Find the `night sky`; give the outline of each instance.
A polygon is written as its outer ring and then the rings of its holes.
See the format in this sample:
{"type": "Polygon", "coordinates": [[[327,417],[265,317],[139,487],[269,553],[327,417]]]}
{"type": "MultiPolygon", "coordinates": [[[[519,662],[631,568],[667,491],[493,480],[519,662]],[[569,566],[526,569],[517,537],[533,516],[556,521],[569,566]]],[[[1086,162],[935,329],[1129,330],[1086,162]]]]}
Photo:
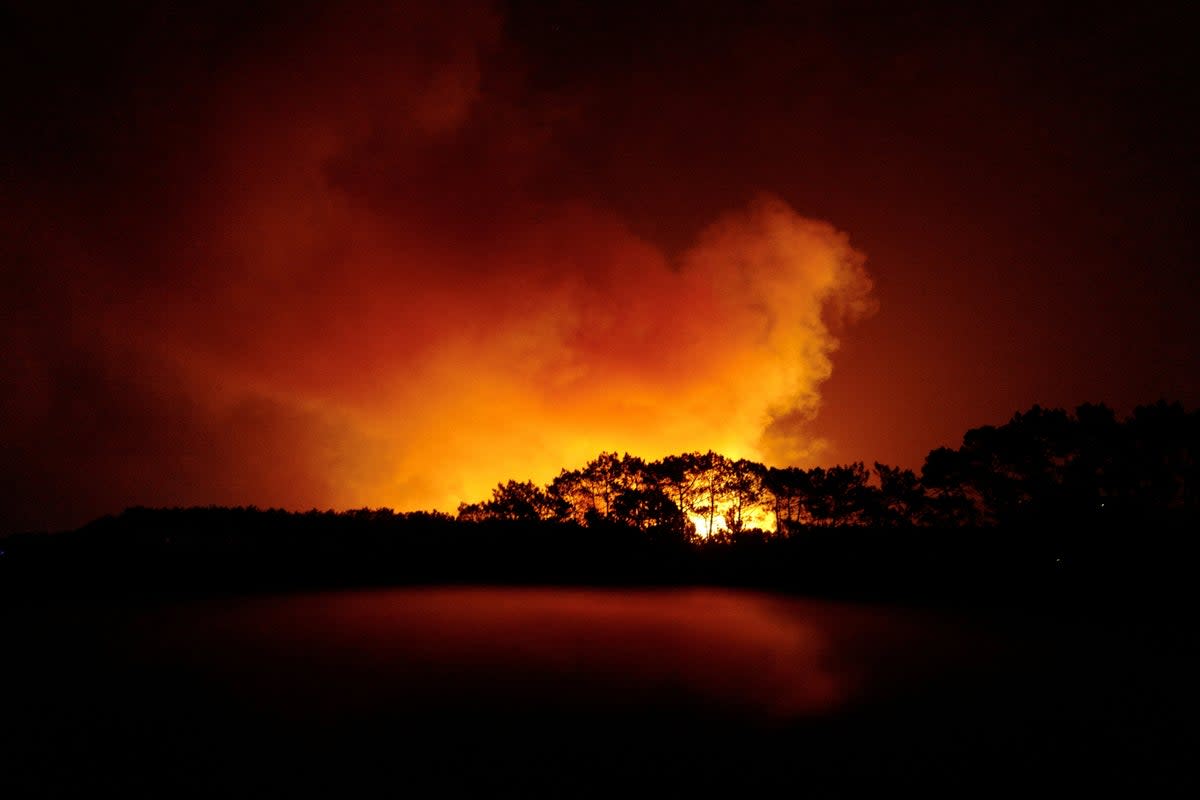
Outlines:
{"type": "Polygon", "coordinates": [[[0,128],[0,340],[5,368],[0,407],[0,531],[73,525],[129,505],[251,504],[292,508],[454,508],[507,478],[545,481],[606,449],[652,457],[699,449],[800,466],[866,460],[919,468],[925,452],[1034,404],[1069,407],[1104,400],[1121,413],[1160,397],[1200,406],[1196,221],[1197,50],[1183,4],[926,4],[525,2],[505,3],[211,4],[186,11],[163,5],[5,4],[0,16],[4,124],[0,128]]]}

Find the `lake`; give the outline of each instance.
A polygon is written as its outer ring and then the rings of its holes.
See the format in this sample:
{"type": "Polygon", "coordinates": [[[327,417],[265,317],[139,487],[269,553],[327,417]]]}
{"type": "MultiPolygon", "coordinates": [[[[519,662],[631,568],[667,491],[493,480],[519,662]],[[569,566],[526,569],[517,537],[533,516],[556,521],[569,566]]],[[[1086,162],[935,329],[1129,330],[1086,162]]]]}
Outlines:
{"type": "Polygon", "coordinates": [[[1173,678],[1191,663],[1104,627],[1004,619],[808,600],[762,593],[711,589],[629,590],[478,588],[408,588],[177,601],[163,604],[72,603],[6,608],[4,779],[17,788],[69,793],[106,787],[149,796],[366,792],[372,786],[555,796],[610,794],[636,785],[670,793],[728,789],[767,793],[782,785],[836,792],[899,784],[950,789],[981,781],[1016,784],[1046,774],[1065,788],[1124,780],[1176,782],[1171,760],[1182,746],[1173,678]]]}

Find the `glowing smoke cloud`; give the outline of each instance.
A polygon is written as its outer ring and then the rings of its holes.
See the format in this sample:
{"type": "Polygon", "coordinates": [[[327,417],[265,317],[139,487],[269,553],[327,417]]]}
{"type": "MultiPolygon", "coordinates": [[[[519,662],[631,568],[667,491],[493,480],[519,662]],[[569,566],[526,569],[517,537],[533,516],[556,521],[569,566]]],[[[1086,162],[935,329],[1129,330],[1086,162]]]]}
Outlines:
{"type": "Polygon", "coordinates": [[[35,476],[10,490],[31,508],[60,508],[59,524],[131,504],[237,503],[294,507],[451,508],[509,477],[542,481],[607,449],[654,457],[704,449],[782,462],[805,457],[815,444],[796,428],[815,413],[837,343],[827,323],[869,313],[871,284],[847,236],[767,195],[714,221],[684,253],[666,253],[596,203],[554,195],[553,109],[522,93],[518,81],[488,79],[488,67],[511,59],[492,15],[453,9],[419,15],[335,19],[270,33],[169,109],[141,117],[156,162],[134,147],[121,189],[128,214],[96,208],[72,217],[66,184],[10,222],[28,278],[28,315],[5,322],[6,355],[16,363],[5,411],[15,422],[5,473],[35,476]]]}

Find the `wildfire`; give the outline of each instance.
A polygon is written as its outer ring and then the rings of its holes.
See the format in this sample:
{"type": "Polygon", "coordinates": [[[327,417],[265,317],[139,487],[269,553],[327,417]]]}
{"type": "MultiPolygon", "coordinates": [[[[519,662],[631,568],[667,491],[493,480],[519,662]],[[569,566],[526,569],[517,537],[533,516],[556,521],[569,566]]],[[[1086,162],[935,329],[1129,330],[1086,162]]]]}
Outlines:
{"type": "MultiPolygon", "coordinates": [[[[108,236],[92,247],[93,222],[79,225],[78,240],[47,226],[33,257],[50,288],[65,273],[71,297],[58,306],[88,308],[88,323],[61,325],[72,334],[56,365],[22,376],[12,429],[29,431],[20,456],[36,459],[47,436],[71,443],[65,466],[23,464],[23,472],[63,469],[81,497],[104,498],[88,515],[128,505],[252,504],[277,507],[444,509],[484,496],[498,480],[531,478],[541,483],[607,449],[654,457],[697,450],[790,463],[810,445],[790,422],[812,418],[837,345],[828,320],[869,312],[871,287],[862,256],[832,224],[806,218],[770,194],[719,215],[685,247],[669,249],[642,236],[598,199],[544,191],[557,170],[550,124],[506,81],[482,80],[503,25],[479,10],[440,14],[414,26],[406,13],[291,30],[279,52],[307,54],[297,62],[255,58],[214,83],[194,117],[196,138],[154,144],[179,174],[151,182],[119,207],[124,219],[145,210],[154,236],[108,236]],[[40,411],[61,394],[53,416],[40,411]]],[[[173,103],[167,133],[188,130],[173,103]]],[[[729,526],[715,518],[699,527],[706,535],[729,526]]]]}
{"type": "MultiPolygon", "coordinates": [[[[688,518],[695,527],[696,534],[701,538],[708,538],[715,534],[731,531],[735,526],[726,521],[726,514],[720,513],[713,514],[711,518],[706,514],[688,513],[688,518]]],[[[775,530],[776,524],[775,514],[769,510],[750,509],[742,512],[741,530],[748,530],[756,529],[770,532],[775,530]]]]}

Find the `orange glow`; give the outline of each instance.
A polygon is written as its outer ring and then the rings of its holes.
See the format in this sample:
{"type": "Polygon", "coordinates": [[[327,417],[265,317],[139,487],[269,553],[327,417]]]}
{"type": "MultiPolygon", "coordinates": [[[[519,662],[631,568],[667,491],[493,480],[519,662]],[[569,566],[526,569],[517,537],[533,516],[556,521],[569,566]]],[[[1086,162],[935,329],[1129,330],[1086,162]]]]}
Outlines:
{"type": "Polygon", "coordinates": [[[204,333],[210,311],[190,330],[171,330],[172,354],[187,354],[179,364],[203,385],[228,387],[231,394],[213,402],[235,405],[256,396],[313,418],[330,432],[327,441],[306,443],[314,471],[331,477],[330,495],[300,504],[453,509],[459,501],[483,497],[496,482],[510,477],[546,482],[561,468],[579,465],[603,450],[627,451],[649,458],[709,448],[737,457],[793,462],[812,446],[778,420],[814,414],[836,342],[822,320],[830,304],[862,305],[868,288],[859,257],[831,227],[799,217],[778,200],[766,199],[711,226],[677,264],[600,213],[576,211],[520,232],[490,256],[505,267],[484,278],[457,273],[468,256],[448,240],[422,243],[434,268],[412,277],[408,268],[392,267],[392,245],[368,238],[316,292],[321,299],[349,293],[345,306],[329,311],[294,294],[282,306],[309,313],[268,313],[253,322],[279,331],[255,342],[251,329],[229,333],[248,345],[238,359],[222,359],[204,333]],[[561,258],[574,262],[574,268],[556,273],[561,258]]]}
{"type": "MultiPolygon", "coordinates": [[[[292,474],[243,484],[222,502],[306,507],[454,508],[509,478],[542,482],[609,449],[653,459],[673,453],[714,450],[729,456],[790,463],[811,458],[819,444],[796,428],[816,412],[837,342],[826,323],[856,318],[873,309],[863,256],[830,224],[803,218],[780,199],[765,195],[709,224],[685,251],[673,254],[636,235],[625,221],[605,210],[574,201],[551,206],[526,200],[520,182],[541,156],[531,121],[512,114],[506,99],[466,90],[478,53],[495,32],[484,24],[476,51],[451,48],[446,58],[464,60],[428,78],[360,76],[372,88],[361,107],[344,108],[333,99],[343,87],[322,75],[299,106],[234,93],[212,177],[220,213],[199,245],[208,258],[196,292],[166,301],[152,291],[142,303],[162,312],[120,321],[113,349],[153,349],[151,357],[183,382],[206,416],[224,427],[252,408],[280,429],[265,446],[292,474]],[[431,173],[425,159],[456,155],[431,173]],[[395,189],[416,181],[418,196],[395,189]],[[456,165],[459,161],[483,163],[473,172],[456,165]]],[[[243,443],[230,430],[233,457],[245,458],[243,443]]]]}
{"type": "MultiPolygon", "coordinates": [[[[863,257],[833,225],[803,217],[779,197],[766,194],[717,216],[685,247],[670,250],[636,233],[631,222],[595,201],[535,189],[553,176],[552,123],[513,85],[480,77],[500,37],[500,21],[470,4],[410,25],[406,19],[340,18],[289,33],[304,60],[244,63],[211,88],[219,117],[198,113],[185,177],[164,202],[168,223],[137,265],[150,278],[117,279],[127,264],[47,232],[39,258],[73,270],[66,303],[88,308],[72,358],[94,370],[95,394],[58,428],[86,432],[91,447],[63,466],[85,489],[84,517],[131,505],[250,504],[298,509],[370,507],[452,510],[509,478],[543,483],[607,450],[652,458],[694,450],[779,463],[811,462],[821,445],[800,427],[816,413],[838,343],[830,328],[872,312],[873,302],[863,257]]],[[[25,395],[51,390],[53,377],[33,374],[25,395]]],[[[13,423],[35,431],[45,422],[29,418],[13,423]]]]}
{"type": "Polygon", "coordinates": [[[875,461],[918,469],[927,453],[981,424],[1000,424],[1017,410],[1104,401],[1123,414],[1160,396],[1200,406],[1200,315],[1195,314],[1194,50],[1180,11],[1091,13],[1084,31],[1032,7],[1004,26],[965,3],[955,11],[852,13],[794,3],[689,2],[686,14],[646,13],[643,4],[456,0],[350,3],[203,3],[169,14],[157,3],[110,4],[66,15],[57,3],[25,3],[5,14],[8,117],[0,128],[6,160],[0,187],[0,346],[6,381],[0,396],[0,531],[74,526],[129,505],[381,506],[452,509],[506,479],[545,481],[608,450],[650,458],[690,450],[803,466],[875,461]]]}
{"type": "MultiPolygon", "coordinates": [[[[710,523],[708,516],[689,512],[688,518],[695,527],[697,535],[704,539],[716,533],[730,530],[730,525],[724,514],[714,514],[710,523]]],[[[743,512],[742,527],[747,530],[756,529],[770,532],[775,530],[776,522],[776,517],[773,511],[769,510],[750,509],[743,512]]]]}
{"type": "Polygon", "coordinates": [[[837,709],[859,689],[860,676],[829,669],[830,658],[840,653],[845,630],[875,630],[881,622],[838,607],[724,591],[612,592],[581,590],[402,589],[254,599],[236,606],[236,612],[199,605],[186,609],[183,624],[149,624],[144,631],[162,651],[181,653],[236,692],[253,690],[252,702],[303,711],[316,699],[344,709],[376,709],[382,704],[456,710],[462,704],[499,703],[526,711],[544,705],[582,712],[613,708],[627,703],[691,698],[707,711],[734,711],[750,719],[788,721],[837,709]],[[285,668],[298,658],[306,664],[303,670],[285,668]],[[502,697],[488,694],[502,685],[502,697]]]}

